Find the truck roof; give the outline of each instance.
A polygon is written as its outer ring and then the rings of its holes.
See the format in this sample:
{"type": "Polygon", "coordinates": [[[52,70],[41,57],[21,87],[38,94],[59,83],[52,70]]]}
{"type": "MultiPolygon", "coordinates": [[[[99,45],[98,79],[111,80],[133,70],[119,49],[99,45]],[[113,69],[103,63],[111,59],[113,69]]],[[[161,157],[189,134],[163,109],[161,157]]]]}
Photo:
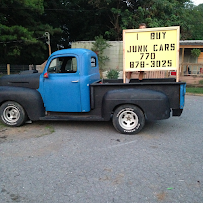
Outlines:
{"type": "Polygon", "coordinates": [[[78,48],[72,48],[68,49],[64,49],[57,51],[53,52],[50,57],[57,55],[69,54],[73,53],[71,54],[76,54],[81,55],[85,53],[94,53],[94,52],[88,49],[78,48]]]}

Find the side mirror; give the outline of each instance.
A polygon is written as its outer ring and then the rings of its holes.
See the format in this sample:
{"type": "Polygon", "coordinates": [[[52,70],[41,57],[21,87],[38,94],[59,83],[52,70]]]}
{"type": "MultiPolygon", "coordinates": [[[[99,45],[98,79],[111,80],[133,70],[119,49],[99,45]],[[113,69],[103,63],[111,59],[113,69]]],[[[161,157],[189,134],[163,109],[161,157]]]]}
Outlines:
{"type": "Polygon", "coordinates": [[[47,71],[44,75],[44,78],[49,78],[49,73],[47,71]]]}

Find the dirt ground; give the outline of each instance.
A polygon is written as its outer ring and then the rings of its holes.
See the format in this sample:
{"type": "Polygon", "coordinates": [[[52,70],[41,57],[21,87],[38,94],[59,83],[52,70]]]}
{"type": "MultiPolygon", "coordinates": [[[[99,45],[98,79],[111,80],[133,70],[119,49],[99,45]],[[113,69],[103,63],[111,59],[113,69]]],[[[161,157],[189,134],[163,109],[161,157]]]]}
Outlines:
{"type": "Polygon", "coordinates": [[[54,128],[50,123],[44,122],[35,122],[33,123],[26,123],[25,125],[18,127],[10,127],[0,123],[0,143],[2,143],[6,141],[13,141],[17,139],[26,139],[30,138],[39,137],[50,134],[54,132],[54,128]]]}

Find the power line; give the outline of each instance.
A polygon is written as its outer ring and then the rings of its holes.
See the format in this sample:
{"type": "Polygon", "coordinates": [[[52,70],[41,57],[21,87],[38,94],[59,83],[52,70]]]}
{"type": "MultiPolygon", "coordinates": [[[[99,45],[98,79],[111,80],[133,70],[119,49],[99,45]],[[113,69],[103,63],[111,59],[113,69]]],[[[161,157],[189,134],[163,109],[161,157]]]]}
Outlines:
{"type": "MultiPolygon", "coordinates": [[[[94,9],[94,8],[90,10],[91,9],[87,10],[82,9],[84,10],[78,9],[63,9],[55,8],[57,9],[52,8],[54,9],[44,9],[44,11],[66,11],[79,12],[77,11],[81,12],[85,11],[83,12],[89,12],[102,10],[104,9],[94,9]]],[[[8,9],[23,10],[35,10],[37,9],[25,8],[18,8],[14,7],[16,8],[12,7],[1,7],[0,9],[8,9]]]]}

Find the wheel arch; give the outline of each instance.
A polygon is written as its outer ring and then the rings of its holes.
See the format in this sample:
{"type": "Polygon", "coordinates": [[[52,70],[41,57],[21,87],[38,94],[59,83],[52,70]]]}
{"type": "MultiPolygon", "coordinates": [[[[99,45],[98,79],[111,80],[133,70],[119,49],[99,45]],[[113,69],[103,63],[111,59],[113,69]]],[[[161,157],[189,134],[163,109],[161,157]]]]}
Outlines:
{"type": "Polygon", "coordinates": [[[168,97],[163,93],[158,91],[141,89],[119,89],[117,90],[111,90],[105,93],[105,94],[102,101],[102,117],[106,120],[110,120],[112,112],[113,112],[122,105],[126,104],[133,105],[139,108],[143,113],[147,119],[152,120],[156,120],[165,119],[170,117],[170,107],[168,97]]]}
{"type": "Polygon", "coordinates": [[[27,113],[25,109],[21,103],[16,100],[12,100],[10,99],[8,100],[2,100],[0,103],[0,108],[4,103],[11,102],[15,102],[22,106],[22,107],[25,111],[26,115],[27,113]]]}
{"type": "Polygon", "coordinates": [[[0,105],[1,107],[3,103],[10,101],[16,102],[16,103],[20,104],[25,111],[29,119],[34,121],[35,120],[39,120],[39,118],[45,115],[45,112],[42,98],[40,94],[37,90],[27,88],[19,87],[14,87],[2,86],[4,87],[0,87],[0,105]]]}
{"type": "Polygon", "coordinates": [[[133,105],[140,109],[143,113],[144,115],[144,110],[142,109],[143,108],[138,105],[132,102],[127,102],[129,103],[120,103],[113,108],[112,113],[115,112],[116,109],[123,105],[133,105]]]}

